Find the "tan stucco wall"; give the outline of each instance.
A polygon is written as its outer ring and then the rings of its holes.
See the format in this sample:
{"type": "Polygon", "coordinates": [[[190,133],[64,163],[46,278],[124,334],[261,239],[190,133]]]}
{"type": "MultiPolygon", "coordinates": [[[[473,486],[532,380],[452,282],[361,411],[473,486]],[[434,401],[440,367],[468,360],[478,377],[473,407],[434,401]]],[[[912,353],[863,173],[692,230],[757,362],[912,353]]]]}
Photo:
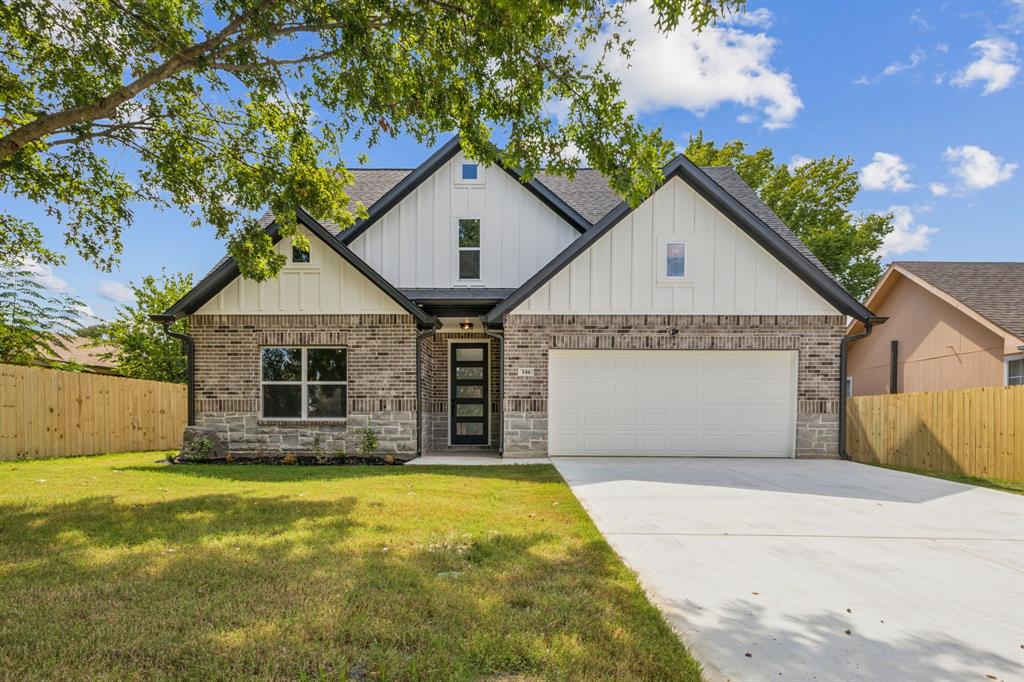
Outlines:
{"type": "Polygon", "coordinates": [[[852,343],[849,349],[849,376],[853,377],[853,395],[869,395],[889,392],[890,358],[890,341],[899,339],[899,372],[898,391],[903,392],[925,391],[1003,385],[1003,338],[906,278],[896,274],[897,278],[882,301],[874,304],[872,309],[877,315],[889,317],[889,321],[875,329],[871,336],[852,343]]]}

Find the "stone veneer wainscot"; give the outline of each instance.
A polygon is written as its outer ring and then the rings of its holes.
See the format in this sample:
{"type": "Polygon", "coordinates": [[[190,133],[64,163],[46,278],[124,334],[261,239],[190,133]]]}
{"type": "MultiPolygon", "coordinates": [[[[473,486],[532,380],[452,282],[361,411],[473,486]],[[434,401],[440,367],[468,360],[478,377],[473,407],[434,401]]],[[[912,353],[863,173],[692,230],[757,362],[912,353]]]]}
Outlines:
{"type": "Polygon", "coordinates": [[[548,350],[554,349],[667,350],[798,350],[796,442],[796,456],[838,456],[838,436],[839,347],[845,328],[845,317],[838,315],[535,315],[512,314],[505,319],[505,454],[511,456],[543,456],[547,454],[548,416],[547,408],[548,350]],[[534,367],[533,377],[518,376],[518,367],[534,367]]]}

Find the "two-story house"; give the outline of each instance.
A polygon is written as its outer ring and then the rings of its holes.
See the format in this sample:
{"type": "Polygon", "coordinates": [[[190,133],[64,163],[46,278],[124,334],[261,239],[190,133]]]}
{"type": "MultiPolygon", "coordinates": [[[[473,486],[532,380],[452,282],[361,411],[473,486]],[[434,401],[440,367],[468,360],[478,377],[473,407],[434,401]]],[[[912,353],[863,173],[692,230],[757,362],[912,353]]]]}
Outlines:
{"type": "Polygon", "coordinates": [[[542,175],[525,184],[512,168],[477,164],[463,155],[456,137],[413,170],[356,170],[350,196],[368,206],[370,216],[342,232],[300,211],[301,230],[312,243],[308,254],[277,237],[272,215],[264,226],[289,261],[278,278],[260,283],[243,279],[229,257],[168,311],[162,321],[190,316],[193,348],[193,411],[196,424],[215,429],[233,453],[354,452],[366,424],[379,434],[381,449],[407,459],[425,451],[488,450],[511,456],[569,455],[744,456],[836,455],[838,446],[839,356],[846,316],[868,321],[872,313],[844,290],[799,240],[730,168],[698,168],[681,155],[665,166],[662,186],[635,209],[622,202],[595,171],[582,169],[573,180],[542,175]]]}

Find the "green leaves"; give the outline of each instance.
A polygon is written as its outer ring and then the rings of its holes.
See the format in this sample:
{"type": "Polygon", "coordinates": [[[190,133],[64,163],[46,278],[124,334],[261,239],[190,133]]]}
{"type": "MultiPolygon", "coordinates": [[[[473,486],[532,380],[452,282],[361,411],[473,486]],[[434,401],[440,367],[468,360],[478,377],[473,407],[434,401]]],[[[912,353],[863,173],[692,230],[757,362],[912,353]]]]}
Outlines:
{"type": "Polygon", "coordinates": [[[0,265],[0,363],[25,364],[51,364],[55,359],[56,349],[65,349],[65,340],[75,334],[83,306],[82,302],[67,295],[50,295],[35,278],[33,272],[24,268],[17,268],[0,265]]]}
{"type": "MultiPolygon", "coordinates": [[[[187,380],[187,358],[181,342],[166,335],[161,327],[152,323],[148,315],[163,313],[192,288],[192,275],[179,273],[170,275],[146,276],[137,284],[133,283],[129,285],[135,296],[134,303],[117,307],[116,319],[98,329],[97,343],[113,345],[117,350],[102,357],[117,362],[118,372],[126,377],[183,383],[187,380]]],[[[172,329],[188,334],[188,320],[175,321],[172,329]]]]}
{"type": "MultiPolygon", "coordinates": [[[[317,218],[347,227],[365,210],[349,204],[342,142],[373,146],[383,138],[409,134],[424,144],[461,130],[466,151],[484,163],[502,159],[523,170],[527,178],[545,166],[569,174],[582,158],[607,176],[613,188],[635,205],[657,187],[672,147],[659,130],[646,130],[626,111],[617,82],[598,65],[581,64],[578,55],[596,41],[606,40],[601,48],[629,54],[631,43],[620,36],[622,4],[619,0],[465,0],[458,2],[349,3],[332,0],[96,0],[74,4],[61,0],[9,0],[0,7],[0,192],[45,205],[51,218],[65,226],[68,245],[102,270],[117,266],[122,233],[131,223],[133,201],[178,208],[226,239],[245,276],[260,280],[277,275],[282,265],[256,221],[268,206],[276,213],[283,236],[294,236],[294,212],[301,206],[317,218]],[[493,141],[497,130],[508,142],[500,146],[493,141]]],[[[741,0],[657,0],[651,19],[667,31],[686,18],[697,30],[742,5],[741,0]]],[[[0,209],[0,247],[12,263],[33,255],[40,260],[58,257],[42,250],[38,227],[0,209]]]]}
{"type": "Polygon", "coordinates": [[[771,149],[766,147],[752,153],[747,152],[744,143],[735,140],[719,147],[713,141],[705,141],[702,132],[689,140],[685,153],[695,163],[702,166],[731,165],[770,208],[801,238],[811,251],[852,295],[864,298],[880,277],[882,270],[878,251],[884,238],[893,229],[892,214],[855,215],[849,208],[860,189],[852,158],[824,157],[792,169],[785,163],[776,163],[771,149]]]}

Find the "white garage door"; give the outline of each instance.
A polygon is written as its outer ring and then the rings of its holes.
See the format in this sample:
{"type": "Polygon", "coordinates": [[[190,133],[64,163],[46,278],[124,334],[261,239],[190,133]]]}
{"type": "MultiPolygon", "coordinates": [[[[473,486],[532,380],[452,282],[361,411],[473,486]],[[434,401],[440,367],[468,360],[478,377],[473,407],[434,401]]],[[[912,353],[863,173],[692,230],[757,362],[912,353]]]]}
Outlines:
{"type": "Polygon", "coordinates": [[[549,355],[549,450],[551,455],[728,456],[761,456],[788,457],[794,455],[797,352],[791,351],[584,351],[552,350],[549,355]]]}

